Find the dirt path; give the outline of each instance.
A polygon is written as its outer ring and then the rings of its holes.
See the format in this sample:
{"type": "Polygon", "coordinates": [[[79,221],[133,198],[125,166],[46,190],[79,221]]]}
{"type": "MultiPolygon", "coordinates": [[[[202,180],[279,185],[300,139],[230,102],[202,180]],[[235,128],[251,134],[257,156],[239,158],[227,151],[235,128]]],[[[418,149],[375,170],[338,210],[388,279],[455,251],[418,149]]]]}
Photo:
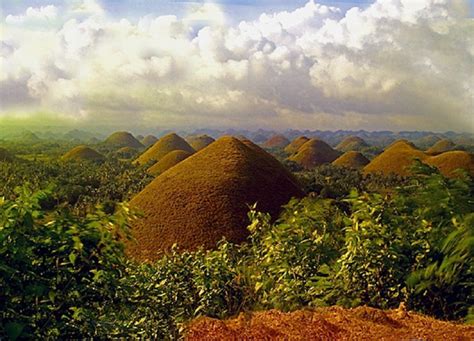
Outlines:
{"type": "Polygon", "coordinates": [[[330,340],[474,340],[474,326],[461,325],[437,320],[402,309],[384,311],[367,307],[360,307],[353,309],[344,309],[340,307],[330,307],[311,310],[302,310],[289,313],[285,313],[275,310],[251,313],[242,313],[238,317],[228,320],[218,320],[210,318],[200,318],[192,321],[188,327],[187,340],[330,340]]]}

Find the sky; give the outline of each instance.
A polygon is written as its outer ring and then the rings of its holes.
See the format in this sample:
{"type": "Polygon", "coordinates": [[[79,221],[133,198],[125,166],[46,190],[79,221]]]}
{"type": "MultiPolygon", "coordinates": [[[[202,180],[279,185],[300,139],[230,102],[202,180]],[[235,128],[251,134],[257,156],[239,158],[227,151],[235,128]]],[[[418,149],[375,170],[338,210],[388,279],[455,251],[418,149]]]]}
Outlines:
{"type": "Polygon", "coordinates": [[[107,126],[121,128],[161,127],[165,129],[231,128],[283,130],[287,129],[418,130],[474,132],[474,32],[473,7],[469,0],[326,0],[294,1],[272,0],[169,1],[136,0],[48,0],[1,0],[0,9],[0,124],[72,125],[79,127],[107,126]]]}

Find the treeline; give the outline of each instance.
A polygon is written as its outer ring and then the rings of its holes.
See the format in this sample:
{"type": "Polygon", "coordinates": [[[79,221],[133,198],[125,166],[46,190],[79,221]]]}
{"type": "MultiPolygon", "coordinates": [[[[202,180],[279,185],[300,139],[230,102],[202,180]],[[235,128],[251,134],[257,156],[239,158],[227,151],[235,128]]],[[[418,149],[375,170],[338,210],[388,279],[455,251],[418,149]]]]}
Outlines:
{"type": "Polygon", "coordinates": [[[387,194],[373,193],[354,190],[347,196],[337,199],[312,197],[291,201],[275,223],[268,215],[250,210],[249,238],[247,244],[237,245],[222,241],[216,251],[181,252],[177,249],[153,264],[138,264],[126,259],[122,242],[129,234],[128,225],[135,214],[121,204],[112,216],[99,211],[81,218],[71,215],[68,211],[44,212],[40,204],[52,194],[47,192],[33,194],[24,188],[18,191],[15,199],[0,202],[0,318],[3,322],[1,336],[37,338],[60,337],[64,338],[107,337],[175,339],[184,333],[187,320],[202,315],[222,318],[246,310],[277,308],[285,311],[310,306],[332,305],[355,306],[362,304],[383,308],[397,307],[402,301],[411,309],[440,318],[459,320],[472,318],[474,274],[474,185],[471,178],[446,179],[430,167],[421,167],[417,176],[387,194]]]}

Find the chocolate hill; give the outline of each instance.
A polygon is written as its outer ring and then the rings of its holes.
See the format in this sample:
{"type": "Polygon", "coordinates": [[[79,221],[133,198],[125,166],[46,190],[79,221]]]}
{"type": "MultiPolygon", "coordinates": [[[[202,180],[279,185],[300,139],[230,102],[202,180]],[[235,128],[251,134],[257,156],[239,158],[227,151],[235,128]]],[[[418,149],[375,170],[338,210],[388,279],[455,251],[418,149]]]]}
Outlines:
{"type": "Polygon", "coordinates": [[[104,142],[104,144],[110,147],[118,148],[125,147],[130,147],[140,149],[144,147],[133,135],[128,132],[122,131],[118,132],[116,132],[110,135],[104,142]]]}
{"type": "Polygon", "coordinates": [[[305,143],[299,148],[298,152],[288,159],[299,164],[303,167],[307,169],[313,168],[320,165],[327,163],[331,163],[340,156],[339,152],[331,148],[328,144],[323,141],[319,139],[313,138],[305,143]]]}
{"type": "Polygon", "coordinates": [[[190,153],[195,153],[194,149],[182,138],[175,133],[171,133],[161,138],[150,148],[143,153],[136,161],[139,164],[144,164],[152,160],[158,161],[171,151],[178,150],[182,150],[186,151],[190,153]]]}
{"type": "Polygon", "coordinates": [[[296,138],[289,144],[289,145],[285,147],[284,151],[288,154],[290,155],[296,153],[302,145],[309,141],[309,140],[310,139],[305,136],[301,136],[296,138]]]}
{"type": "Polygon", "coordinates": [[[350,168],[359,169],[363,168],[366,165],[370,162],[363,154],[357,151],[348,151],[332,162],[333,165],[350,168]]]}
{"type": "Polygon", "coordinates": [[[432,146],[437,142],[441,140],[442,138],[437,135],[431,134],[429,135],[427,135],[415,140],[414,143],[417,147],[418,148],[424,150],[432,146]]]}
{"type": "Polygon", "coordinates": [[[364,172],[368,173],[372,172],[386,174],[384,175],[393,174],[404,176],[410,175],[410,171],[409,169],[415,159],[419,159],[422,161],[427,158],[427,155],[423,152],[419,150],[411,143],[405,140],[400,140],[393,143],[382,153],[373,159],[368,165],[364,167],[364,172]]]}
{"type": "Polygon", "coordinates": [[[456,170],[460,169],[464,169],[470,175],[474,176],[474,155],[465,151],[449,151],[436,156],[431,157],[425,160],[425,163],[437,167],[442,174],[448,177],[455,177],[457,174],[456,170]]]}
{"type": "Polygon", "coordinates": [[[281,135],[275,135],[265,141],[266,142],[262,145],[266,148],[284,148],[290,144],[290,142],[285,136],[281,135]]]}
{"type": "Polygon", "coordinates": [[[451,141],[452,140],[446,139],[442,139],[437,142],[433,145],[427,150],[426,151],[427,154],[432,155],[436,155],[453,150],[456,148],[456,144],[451,141]]]}
{"type": "Polygon", "coordinates": [[[176,165],[187,158],[193,154],[187,151],[179,150],[174,150],[164,156],[161,160],[157,162],[151,167],[147,171],[151,174],[156,176],[162,173],[172,167],[176,165]]]}
{"type": "Polygon", "coordinates": [[[196,151],[198,151],[206,147],[215,141],[215,139],[207,135],[199,135],[197,136],[191,136],[187,138],[187,141],[192,148],[196,151]]]}
{"type": "Polygon", "coordinates": [[[10,162],[14,161],[15,157],[12,153],[10,153],[7,149],[0,147],[0,162],[10,162]]]}
{"type": "Polygon", "coordinates": [[[104,156],[93,149],[89,147],[82,145],[74,148],[69,151],[62,156],[62,160],[69,161],[101,161],[105,159],[105,157],[104,156]]]}
{"type": "Polygon", "coordinates": [[[154,144],[158,141],[158,138],[153,135],[148,135],[142,139],[141,142],[145,147],[148,147],[154,144]]]}
{"type": "Polygon", "coordinates": [[[360,151],[370,146],[360,137],[356,136],[349,136],[342,141],[337,145],[335,149],[343,152],[352,151],[360,151]]]}
{"type": "Polygon", "coordinates": [[[201,246],[207,249],[214,248],[219,240],[223,237],[232,242],[243,242],[248,235],[246,227],[248,223],[248,206],[257,202],[257,209],[269,213],[276,218],[282,205],[288,202],[291,197],[301,197],[303,193],[295,178],[274,158],[262,149],[249,141],[243,142],[229,136],[220,138],[209,146],[161,174],[142,191],[132,199],[131,206],[143,212],[144,216],[133,225],[132,232],[138,243],[128,245],[127,251],[132,257],[142,260],[155,260],[175,243],[183,250],[194,250],[201,246]]]}

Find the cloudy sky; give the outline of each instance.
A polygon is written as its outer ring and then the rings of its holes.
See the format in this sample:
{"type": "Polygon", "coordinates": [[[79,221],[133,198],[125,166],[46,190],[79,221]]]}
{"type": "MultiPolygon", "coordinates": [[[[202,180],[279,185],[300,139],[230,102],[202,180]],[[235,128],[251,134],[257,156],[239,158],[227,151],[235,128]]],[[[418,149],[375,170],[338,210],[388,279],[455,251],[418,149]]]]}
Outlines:
{"type": "Polygon", "coordinates": [[[8,122],[66,123],[83,126],[190,128],[213,127],[219,128],[314,129],[421,130],[474,132],[474,21],[470,0],[341,0],[337,1],[229,0],[214,1],[148,0],[49,0],[2,0],[0,16],[0,124],[8,122]]]}

